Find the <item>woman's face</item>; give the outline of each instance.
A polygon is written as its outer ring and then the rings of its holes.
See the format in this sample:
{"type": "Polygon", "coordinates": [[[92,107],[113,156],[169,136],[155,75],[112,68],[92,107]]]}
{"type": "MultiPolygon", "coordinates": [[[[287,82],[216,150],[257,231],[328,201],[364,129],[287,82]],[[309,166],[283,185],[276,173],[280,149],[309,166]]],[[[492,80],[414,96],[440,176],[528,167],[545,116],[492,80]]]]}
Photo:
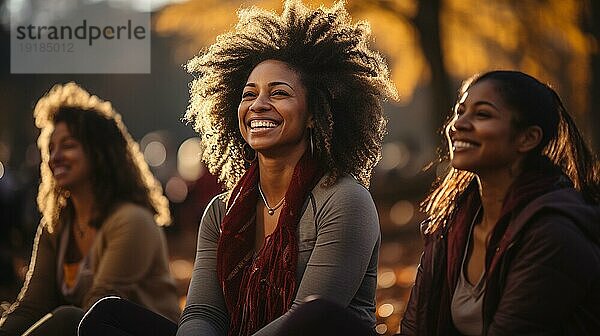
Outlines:
{"type": "Polygon", "coordinates": [[[470,87],[456,105],[454,118],[446,128],[446,133],[449,141],[452,166],[457,169],[469,171],[477,174],[509,168],[517,161],[520,155],[515,139],[515,132],[512,125],[512,112],[504,102],[493,81],[484,80],[470,87]]]}
{"type": "Polygon", "coordinates": [[[50,154],[49,165],[57,185],[62,188],[71,191],[90,182],[90,172],[89,161],[83,149],[81,142],[74,138],[71,134],[65,122],[59,122],[56,126],[50,138],[49,150],[50,154]]]}
{"type": "Polygon", "coordinates": [[[307,108],[306,97],[306,90],[301,81],[300,76],[285,63],[277,60],[266,60],[256,66],[249,76],[243,89],[242,98],[238,108],[239,129],[246,142],[260,154],[272,156],[287,156],[293,153],[303,153],[307,147],[306,134],[310,116],[307,108]]]}

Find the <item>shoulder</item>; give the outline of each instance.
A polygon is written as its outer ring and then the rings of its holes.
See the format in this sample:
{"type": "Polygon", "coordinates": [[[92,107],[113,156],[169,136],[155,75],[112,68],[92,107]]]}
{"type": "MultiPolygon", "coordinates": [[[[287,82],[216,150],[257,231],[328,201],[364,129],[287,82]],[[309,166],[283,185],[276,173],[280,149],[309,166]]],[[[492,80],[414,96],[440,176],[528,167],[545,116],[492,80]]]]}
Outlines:
{"type": "Polygon", "coordinates": [[[204,212],[203,218],[210,217],[214,219],[219,219],[219,224],[221,220],[227,211],[226,207],[228,192],[224,192],[215,196],[208,204],[204,212]]]}
{"type": "Polygon", "coordinates": [[[325,225],[343,225],[346,229],[359,228],[359,230],[368,230],[379,233],[379,220],[376,208],[370,192],[355,179],[351,176],[343,176],[338,179],[335,184],[329,187],[322,187],[321,181],[313,190],[315,213],[315,217],[320,226],[325,225]]]}
{"type": "Polygon", "coordinates": [[[200,222],[199,228],[200,232],[209,233],[213,236],[220,234],[220,225],[227,211],[226,206],[227,199],[228,193],[226,192],[215,196],[209,203],[205,209],[202,218],[200,222]]]}
{"type": "Polygon", "coordinates": [[[213,197],[211,201],[209,202],[207,206],[207,210],[216,211],[225,211],[226,209],[226,204],[227,200],[228,192],[224,192],[222,193],[217,195],[213,197]]]}
{"type": "Polygon", "coordinates": [[[101,230],[106,231],[130,229],[135,230],[143,230],[158,231],[158,227],[154,219],[154,214],[148,209],[135,203],[126,202],[116,206],[110,215],[108,215],[103,224],[101,230]]]}
{"type": "Polygon", "coordinates": [[[578,200],[576,192],[568,191],[563,195],[558,194],[544,196],[535,200],[530,206],[536,206],[536,211],[532,214],[528,214],[528,221],[524,225],[520,236],[515,239],[518,253],[515,257],[515,262],[530,265],[540,265],[557,270],[572,277],[582,279],[600,279],[600,246],[597,233],[600,219],[597,215],[597,207],[578,200]],[[561,203],[555,203],[561,199],[561,203]]]}
{"type": "Polygon", "coordinates": [[[324,176],[313,190],[313,195],[318,205],[319,204],[332,204],[345,203],[374,205],[372,197],[369,191],[354,178],[350,175],[344,175],[346,176],[339,177],[333,186],[325,187],[322,184],[325,178],[324,176]]]}
{"type": "Polygon", "coordinates": [[[516,219],[519,225],[528,225],[530,233],[546,239],[560,241],[564,243],[566,238],[577,240],[590,240],[598,243],[600,240],[600,206],[586,203],[579,192],[571,188],[565,188],[540,196],[523,209],[516,219]]]}

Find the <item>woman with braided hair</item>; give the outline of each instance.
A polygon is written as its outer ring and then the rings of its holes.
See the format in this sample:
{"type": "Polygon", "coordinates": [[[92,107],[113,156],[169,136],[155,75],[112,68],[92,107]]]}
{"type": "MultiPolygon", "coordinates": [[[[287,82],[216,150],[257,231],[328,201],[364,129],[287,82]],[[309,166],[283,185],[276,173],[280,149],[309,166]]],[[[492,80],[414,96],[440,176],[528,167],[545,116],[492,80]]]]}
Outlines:
{"type": "Polygon", "coordinates": [[[600,181],[598,165],[555,91],[531,76],[518,71],[490,71],[467,80],[460,91],[453,117],[445,128],[452,168],[424,202],[429,218],[424,224],[425,248],[405,315],[401,325],[401,335],[596,335],[600,329],[600,181]]]}
{"type": "MultiPolygon", "coordinates": [[[[215,198],[207,208],[200,225],[195,265],[184,311],[176,335],[277,335],[294,309],[310,296],[317,296],[347,310],[369,332],[375,324],[375,296],[380,232],[376,208],[367,189],[373,168],[380,158],[386,122],[382,110],[382,99],[397,95],[382,56],[369,48],[369,25],[364,22],[353,24],[341,1],[330,8],[309,9],[299,1],[286,1],[282,15],[256,8],[240,10],[238,23],[234,30],[217,37],[216,43],[188,63],[187,69],[198,76],[192,83],[187,119],[193,122],[205,145],[203,159],[211,172],[217,174],[229,190],[215,198]]],[[[95,329],[91,324],[85,331],[95,329]]]]}

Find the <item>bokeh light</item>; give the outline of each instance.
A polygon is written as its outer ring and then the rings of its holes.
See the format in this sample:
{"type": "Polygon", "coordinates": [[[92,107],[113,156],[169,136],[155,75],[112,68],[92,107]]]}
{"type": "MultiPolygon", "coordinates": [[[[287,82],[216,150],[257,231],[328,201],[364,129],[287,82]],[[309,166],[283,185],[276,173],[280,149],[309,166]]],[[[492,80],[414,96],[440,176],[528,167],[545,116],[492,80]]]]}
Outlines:
{"type": "Polygon", "coordinates": [[[389,216],[391,221],[398,226],[402,226],[410,223],[414,216],[415,209],[414,205],[410,202],[405,200],[400,200],[391,207],[389,216]]]}
{"type": "Polygon", "coordinates": [[[380,317],[386,318],[393,314],[394,312],[394,305],[390,303],[386,303],[379,306],[377,312],[380,317]]]}
{"type": "Polygon", "coordinates": [[[377,279],[377,283],[379,288],[389,288],[395,285],[396,283],[396,275],[394,271],[392,269],[384,268],[385,269],[381,269],[378,275],[377,279]]]}
{"type": "Polygon", "coordinates": [[[178,177],[173,177],[168,180],[165,188],[165,192],[170,201],[174,203],[180,203],[184,201],[187,197],[188,193],[188,189],[187,185],[185,181],[178,177]]]}
{"type": "Polygon", "coordinates": [[[180,176],[187,181],[194,181],[201,177],[205,172],[206,170],[201,161],[202,146],[200,138],[194,137],[186,140],[180,145],[177,156],[177,169],[180,176]]]}
{"type": "Polygon", "coordinates": [[[381,323],[376,326],[375,331],[379,334],[383,335],[384,334],[388,331],[388,328],[386,324],[385,323],[381,323]]]}
{"type": "Polygon", "coordinates": [[[4,175],[5,169],[3,164],[0,160],[0,180],[4,175]]]}
{"type": "Polygon", "coordinates": [[[166,158],[166,149],[163,143],[159,141],[150,141],[146,146],[144,150],[144,157],[148,164],[153,167],[157,167],[161,165],[165,162],[166,158]]]}
{"type": "Polygon", "coordinates": [[[400,142],[391,142],[383,145],[382,152],[382,158],[378,165],[379,168],[384,170],[399,169],[404,168],[408,163],[410,159],[410,152],[404,143],[400,142]]]}
{"type": "Polygon", "coordinates": [[[170,269],[171,273],[175,279],[180,280],[187,280],[191,278],[192,273],[193,269],[193,265],[190,261],[181,259],[177,259],[170,262],[170,269]]]}

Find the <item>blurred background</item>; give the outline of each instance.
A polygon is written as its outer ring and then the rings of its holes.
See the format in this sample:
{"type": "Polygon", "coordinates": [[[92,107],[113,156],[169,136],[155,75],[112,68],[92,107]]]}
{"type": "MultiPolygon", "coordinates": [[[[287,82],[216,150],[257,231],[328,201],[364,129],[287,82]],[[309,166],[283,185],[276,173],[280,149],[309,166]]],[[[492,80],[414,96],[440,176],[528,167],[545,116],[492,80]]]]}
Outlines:
{"type": "MultiPolygon", "coordinates": [[[[383,240],[380,255],[377,302],[378,334],[389,335],[397,331],[415,273],[422,245],[418,228],[424,217],[418,207],[435,178],[447,169],[447,162],[437,160],[437,149],[441,141],[440,128],[450,109],[461,81],[474,73],[494,69],[518,69],[534,75],[556,88],[592,146],[598,151],[600,147],[600,0],[347,0],[347,7],[355,20],[368,20],[372,25],[374,47],[382,52],[388,60],[401,100],[385,106],[389,127],[381,161],[374,172],[371,188],[379,213],[383,240]]],[[[39,153],[35,142],[39,133],[33,123],[32,111],[36,101],[56,83],[75,81],[103,99],[111,101],[140,145],[154,173],[161,182],[170,201],[174,219],[173,225],[166,229],[171,255],[171,270],[177,281],[183,305],[192,269],[198,223],[207,202],[222,189],[199,161],[200,144],[192,128],[181,121],[187,105],[189,76],[181,65],[236,23],[236,9],[253,5],[281,11],[281,0],[245,1],[217,0],[152,0],[151,74],[135,75],[27,75],[10,73],[9,6],[20,6],[26,15],[40,15],[44,5],[61,6],[66,16],[82,6],[135,7],[138,0],[0,0],[0,301],[4,307],[14,300],[20,289],[30,256],[33,237],[39,218],[35,200],[39,178],[39,153]]],[[[332,1],[304,1],[314,6],[331,5],[332,1]]]]}

